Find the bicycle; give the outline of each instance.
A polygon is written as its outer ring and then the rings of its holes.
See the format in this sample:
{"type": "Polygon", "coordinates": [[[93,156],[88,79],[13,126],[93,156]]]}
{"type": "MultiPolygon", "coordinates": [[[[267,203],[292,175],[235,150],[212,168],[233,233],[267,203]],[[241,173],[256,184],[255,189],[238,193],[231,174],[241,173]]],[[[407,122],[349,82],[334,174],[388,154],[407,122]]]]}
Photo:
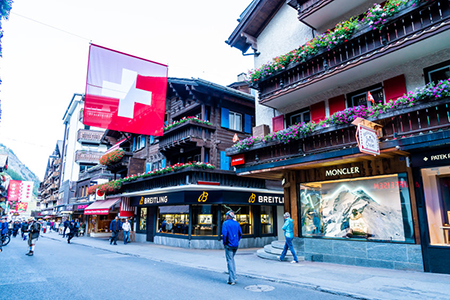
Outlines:
{"type": "Polygon", "coordinates": [[[2,235],[1,239],[2,245],[3,246],[7,246],[9,243],[11,239],[9,234],[4,234],[6,235],[2,235]]]}

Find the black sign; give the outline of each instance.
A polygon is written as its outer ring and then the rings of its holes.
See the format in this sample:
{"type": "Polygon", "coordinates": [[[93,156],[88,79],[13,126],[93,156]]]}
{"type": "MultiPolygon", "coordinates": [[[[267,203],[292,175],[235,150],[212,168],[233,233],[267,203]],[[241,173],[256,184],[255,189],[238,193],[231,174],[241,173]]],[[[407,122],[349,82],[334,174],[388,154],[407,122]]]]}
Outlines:
{"type": "Polygon", "coordinates": [[[137,206],[141,207],[146,206],[172,205],[177,204],[184,204],[184,192],[174,192],[176,193],[171,193],[159,194],[142,196],[130,197],[130,206],[137,206]]]}
{"type": "Polygon", "coordinates": [[[445,165],[450,164],[450,150],[448,149],[442,149],[440,150],[425,152],[414,154],[411,157],[411,166],[414,167],[425,167],[430,166],[445,165]]]}

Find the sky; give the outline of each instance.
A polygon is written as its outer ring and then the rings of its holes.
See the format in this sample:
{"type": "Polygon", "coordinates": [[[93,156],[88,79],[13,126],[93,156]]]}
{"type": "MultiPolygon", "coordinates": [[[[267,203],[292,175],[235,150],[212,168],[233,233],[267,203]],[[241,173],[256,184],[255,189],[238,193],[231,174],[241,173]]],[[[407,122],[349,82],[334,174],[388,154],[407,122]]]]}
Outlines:
{"type": "Polygon", "coordinates": [[[0,89],[2,115],[0,123],[0,142],[12,149],[21,161],[42,180],[44,176],[48,158],[55,148],[57,140],[62,140],[64,131],[62,118],[74,93],[84,93],[86,80],[89,45],[91,43],[169,65],[169,77],[200,78],[224,85],[237,81],[237,75],[252,68],[253,56],[243,56],[240,51],[224,43],[238,24],[237,20],[251,0],[230,0],[226,1],[210,0],[174,0],[170,1],[140,0],[119,1],[115,0],[14,0],[9,20],[2,21],[4,33],[2,40],[3,56],[0,60],[0,77],[3,82],[0,89]]]}

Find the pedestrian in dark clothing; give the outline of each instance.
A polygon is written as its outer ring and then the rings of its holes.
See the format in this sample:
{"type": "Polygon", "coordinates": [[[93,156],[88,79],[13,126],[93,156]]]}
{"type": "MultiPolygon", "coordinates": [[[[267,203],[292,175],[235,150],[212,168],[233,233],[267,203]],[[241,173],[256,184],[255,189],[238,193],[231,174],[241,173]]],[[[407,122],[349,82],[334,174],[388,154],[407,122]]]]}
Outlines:
{"type": "Polygon", "coordinates": [[[66,219],[64,222],[63,237],[64,239],[66,235],[66,231],[68,230],[70,224],[69,220],[66,219]]]}
{"type": "Polygon", "coordinates": [[[239,223],[234,220],[235,215],[233,211],[228,211],[226,214],[226,221],[223,223],[222,228],[223,243],[225,250],[226,257],[229,276],[227,283],[231,285],[235,285],[236,281],[236,269],[234,257],[236,253],[239,246],[239,242],[242,236],[242,231],[239,223]]]}
{"type": "Polygon", "coordinates": [[[24,238],[24,234],[28,231],[29,224],[27,223],[29,222],[23,221],[21,225],[21,234],[22,238],[24,238]]]}
{"type": "Polygon", "coordinates": [[[118,215],[117,217],[116,215],[115,220],[112,221],[110,225],[110,229],[112,233],[112,235],[110,239],[110,244],[114,243],[114,245],[117,245],[117,241],[118,235],[120,230],[122,230],[122,224],[120,221],[118,215]]]}
{"type": "Polygon", "coordinates": [[[69,224],[68,228],[66,229],[68,229],[68,233],[66,234],[68,238],[68,240],[67,240],[70,245],[70,241],[75,235],[75,222],[73,221],[72,220],[69,224]]]}
{"type": "Polygon", "coordinates": [[[28,218],[29,224],[28,232],[29,232],[28,238],[29,252],[25,255],[32,256],[33,256],[36,242],[38,239],[40,233],[41,227],[40,223],[39,223],[32,217],[28,218]]]}
{"type": "Polygon", "coordinates": [[[16,237],[20,228],[20,224],[19,221],[15,221],[13,225],[13,237],[16,237]]]}
{"type": "Polygon", "coordinates": [[[78,237],[79,237],[79,234],[80,224],[78,219],[75,219],[74,223],[75,231],[75,236],[78,237]]]}

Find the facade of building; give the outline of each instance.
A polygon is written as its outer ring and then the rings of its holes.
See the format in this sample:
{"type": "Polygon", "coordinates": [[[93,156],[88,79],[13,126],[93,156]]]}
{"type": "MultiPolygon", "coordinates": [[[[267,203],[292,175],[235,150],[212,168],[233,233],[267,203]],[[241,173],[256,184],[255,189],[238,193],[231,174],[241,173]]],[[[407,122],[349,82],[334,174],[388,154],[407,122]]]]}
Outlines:
{"type": "Polygon", "coordinates": [[[256,125],[268,125],[272,133],[239,143],[226,151],[232,159],[239,156],[243,163],[236,166],[238,175],[244,177],[278,180],[283,183],[286,210],[294,217],[297,253],[308,260],[398,269],[409,269],[448,273],[450,264],[448,175],[449,115],[450,40],[449,1],[374,1],[342,1],[338,0],[274,1],[254,0],[242,14],[238,25],[226,42],[244,53],[251,48],[255,54],[255,70],[249,74],[251,86],[259,91],[256,109],[256,125]]]}
{"type": "Polygon", "coordinates": [[[243,139],[249,136],[254,123],[254,98],[241,83],[234,83],[240,90],[215,84],[201,79],[168,78],[164,136],[157,137],[106,131],[103,140],[110,145],[113,151],[123,151],[120,160],[112,162],[106,165],[116,178],[120,178],[121,187],[108,195],[106,200],[92,204],[86,211],[97,212],[97,219],[103,223],[96,228],[101,232],[108,231],[107,221],[111,221],[117,213],[114,207],[120,204],[119,215],[129,215],[129,211],[122,211],[127,207],[131,207],[136,231],[135,239],[139,241],[149,241],[159,244],[184,247],[218,249],[222,247],[220,227],[229,208],[235,210],[244,232],[244,238],[241,243],[240,247],[250,247],[261,246],[276,239],[278,232],[277,215],[281,214],[284,201],[281,188],[274,191],[266,180],[238,178],[235,174],[233,167],[234,163],[226,156],[226,149],[232,145],[233,138],[243,139]]]}

